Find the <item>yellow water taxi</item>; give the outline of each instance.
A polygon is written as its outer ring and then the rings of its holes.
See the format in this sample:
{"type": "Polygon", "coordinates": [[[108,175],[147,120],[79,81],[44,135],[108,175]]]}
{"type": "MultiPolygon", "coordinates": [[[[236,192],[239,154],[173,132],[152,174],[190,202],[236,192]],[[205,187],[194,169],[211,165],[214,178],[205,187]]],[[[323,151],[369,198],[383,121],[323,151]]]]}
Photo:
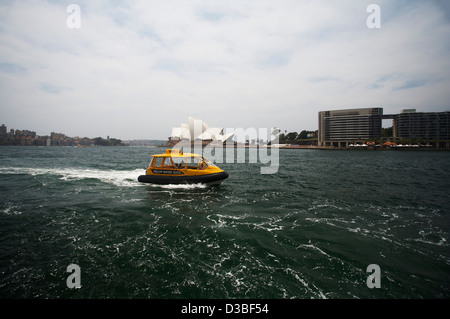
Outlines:
{"type": "Polygon", "coordinates": [[[229,176],[228,173],[218,167],[201,155],[190,153],[185,153],[177,149],[167,149],[166,153],[153,155],[145,174],[138,177],[138,182],[157,184],[196,184],[198,183],[210,185],[219,185],[229,176]]]}

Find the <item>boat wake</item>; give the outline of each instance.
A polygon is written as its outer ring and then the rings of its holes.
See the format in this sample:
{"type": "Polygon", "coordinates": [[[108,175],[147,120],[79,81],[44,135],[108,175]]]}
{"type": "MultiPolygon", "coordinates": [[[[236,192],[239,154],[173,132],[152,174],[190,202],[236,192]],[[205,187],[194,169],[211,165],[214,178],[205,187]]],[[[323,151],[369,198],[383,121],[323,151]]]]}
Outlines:
{"type": "Polygon", "coordinates": [[[144,184],[137,181],[137,177],[143,173],[143,169],[125,170],[106,170],[82,168],[39,168],[17,167],[0,168],[0,174],[13,175],[49,176],[54,176],[63,181],[71,181],[91,179],[96,179],[102,182],[112,184],[116,186],[135,187],[141,187],[145,186],[160,189],[166,189],[170,190],[181,189],[202,189],[208,187],[206,184],[170,184],[166,185],[148,184],[144,184]]]}
{"type": "Polygon", "coordinates": [[[0,174],[26,175],[37,176],[45,175],[50,176],[56,176],[59,180],[69,181],[91,179],[95,179],[118,186],[126,186],[130,187],[142,185],[137,181],[137,177],[142,173],[143,169],[125,170],[108,170],[77,168],[36,168],[16,167],[0,168],[0,174]]]}
{"type": "Polygon", "coordinates": [[[176,189],[201,189],[206,188],[209,186],[205,184],[191,184],[189,185],[165,185],[169,187],[167,188],[176,189]]]}
{"type": "Polygon", "coordinates": [[[151,184],[141,184],[152,188],[159,189],[167,189],[171,190],[178,189],[182,190],[185,189],[203,189],[208,187],[208,185],[204,184],[169,184],[165,185],[151,184]]]}

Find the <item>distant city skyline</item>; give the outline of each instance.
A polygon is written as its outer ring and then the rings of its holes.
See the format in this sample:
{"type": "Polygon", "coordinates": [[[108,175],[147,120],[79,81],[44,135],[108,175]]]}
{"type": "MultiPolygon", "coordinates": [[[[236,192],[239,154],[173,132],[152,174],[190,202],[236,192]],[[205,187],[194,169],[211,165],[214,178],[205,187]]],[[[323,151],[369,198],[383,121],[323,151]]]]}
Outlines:
{"type": "Polygon", "coordinates": [[[94,137],[69,136],[63,133],[57,133],[53,131],[49,134],[42,135],[38,134],[34,131],[26,129],[16,129],[12,128],[8,130],[8,127],[4,124],[0,124],[0,146],[6,145],[38,146],[94,146],[98,145],[105,146],[124,146],[122,140],[107,136],[106,139],[100,136],[93,138],[94,137]]]}
{"type": "Polygon", "coordinates": [[[0,2],[0,122],[11,128],[35,131],[39,135],[46,135],[53,131],[73,136],[112,136],[122,140],[145,139],[168,139],[172,129],[189,116],[200,118],[214,127],[233,128],[265,128],[278,127],[289,132],[318,129],[318,112],[322,110],[382,107],[385,113],[400,113],[402,109],[414,108],[419,112],[437,112],[450,110],[450,62],[448,55],[450,48],[450,3],[445,1],[398,0],[288,1],[180,1],[147,0],[125,1],[74,1],[76,7],[70,7],[67,1],[26,0],[0,2]],[[371,4],[376,4],[379,13],[374,24],[371,4]]]}

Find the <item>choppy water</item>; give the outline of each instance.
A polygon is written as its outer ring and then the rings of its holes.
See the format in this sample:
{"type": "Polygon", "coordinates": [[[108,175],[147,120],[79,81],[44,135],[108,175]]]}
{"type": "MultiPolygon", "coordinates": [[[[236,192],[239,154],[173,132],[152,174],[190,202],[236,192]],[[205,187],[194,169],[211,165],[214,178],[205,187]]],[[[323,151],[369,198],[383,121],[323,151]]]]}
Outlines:
{"type": "Polygon", "coordinates": [[[0,152],[0,297],[6,298],[450,298],[449,199],[450,173],[450,152],[399,152],[280,150],[280,169],[276,175],[261,175],[259,164],[220,164],[231,176],[219,187],[179,186],[154,186],[137,182],[137,176],[143,173],[151,155],[165,150],[140,147],[104,147],[82,148],[50,147],[1,147],[0,152]],[[68,289],[66,267],[76,263],[81,269],[81,289],[68,289]],[[376,263],[381,269],[381,288],[368,289],[366,267],[376,263]]]}

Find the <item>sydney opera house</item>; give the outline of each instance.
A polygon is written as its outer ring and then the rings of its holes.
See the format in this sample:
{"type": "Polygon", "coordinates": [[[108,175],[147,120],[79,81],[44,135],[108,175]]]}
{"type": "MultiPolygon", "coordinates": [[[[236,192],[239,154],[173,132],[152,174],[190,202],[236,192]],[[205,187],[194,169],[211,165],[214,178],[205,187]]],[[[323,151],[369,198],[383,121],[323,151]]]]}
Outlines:
{"type": "Polygon", "coordinates": [[[191,144],[195,142],[200,142],[203,146],[211,143],[217,143],[222,144],[228,142],[233,143],[232,139],[235,133],[224,134],[224,128],[218,127],[211,127],[206,123],[200,120],[198,120],[190,116],[188,124],[182,123],[180,127],[172,128],[172,132],[167,143],[168,146],[172,146],[179,143],[186,144],[191,144]]]}

